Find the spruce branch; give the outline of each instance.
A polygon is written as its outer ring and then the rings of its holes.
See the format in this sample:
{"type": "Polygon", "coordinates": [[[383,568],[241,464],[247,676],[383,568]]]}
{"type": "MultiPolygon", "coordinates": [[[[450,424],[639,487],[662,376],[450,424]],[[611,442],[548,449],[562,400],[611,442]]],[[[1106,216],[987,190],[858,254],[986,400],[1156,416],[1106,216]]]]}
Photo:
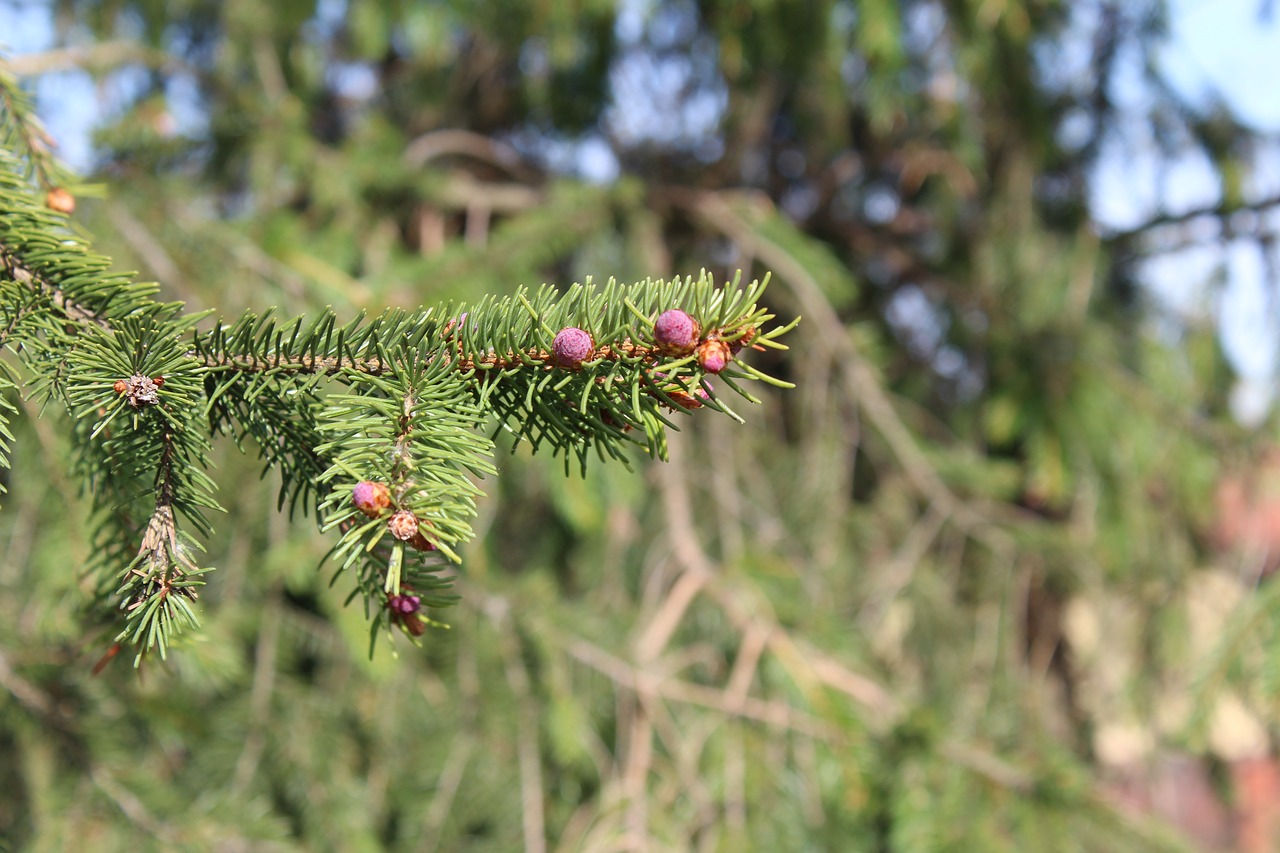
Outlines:
{"type": "Polygon", "coordinates": [[[190,556],[197,543],[178,531],[174,515],[176,485],[173,435],[166,433],[163,437],[164,449],[156,475],[156,499],[154,511],[146,524],[137,556],[122,572],[120,585],[115,593],[127,615],[125,626],[116,638],[117,642],[129,642],[138,649],[135,661],[139,662],[145,652],[155,647],[163,659],[174,636],[182,629],[198,627],[198,620],[190,604],[198,598],[196,587],[203,583],[199,578],[207,569],[200,569],[190,556]]]}
{"type": "MultiPolygon", "coordinates": [[[[152,649],[164,657],[180,635],[198,625],[194,604],[205,573],[193,556],[212,532],[211,514],[222,511],[208,469],[214,436],[226,435],[243,449],[250,438],[268,471],[280,473],[279,508],[312,515],[322,530],[338,534],[331,556],[370,616],[371,641],[396,627],[416,640],[430,623],[423,609],[453,604],[451,568],[470,539],[482,479],[494,476],[495,437],[502,432],[585,470],[591,456],[630,463],[633,448],[665,459],[667,430],[698,409],[735,416],[727,392],[755,401],[742,385],[759,380],[787,386],[742,361],[743,352],[784,348],[777,338],[795,324],[779,325],[759,302],[768,281],[719,285],[708,274],[626,285],[613,281],[517,290],[512,296],[412,310],[394,309],[341,321],[331,308],[285,321],[270,310],[221,320],[155,299],[158,287],[112,270],[53,204],[41,204],[30,178],[35,149],[20,144],[0,151],[0,342],[30,375],[23,392],[69,415],[76,472],[92,496],[100,598],[125,614],[117,641],[135,646],[137,662],[152,649]]],[[[0,117],[3,138],[37,138],[27,106],[0,81],[11,105],[0,117]]],[[[0,403],[0,462],[7,463],[8,420],[0,403]]],[[[17,385],[0,374],[0,393],[17,385]]]]}

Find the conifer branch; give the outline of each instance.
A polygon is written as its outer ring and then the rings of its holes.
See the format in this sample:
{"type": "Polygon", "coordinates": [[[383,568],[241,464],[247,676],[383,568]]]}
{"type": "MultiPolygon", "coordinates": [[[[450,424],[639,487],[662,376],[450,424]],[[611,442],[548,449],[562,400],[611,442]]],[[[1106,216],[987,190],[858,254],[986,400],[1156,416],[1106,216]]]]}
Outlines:
{"type": "MultiPolygon", "coordinates": [[[[0,243],[0,265],[16,284],[29,286],[35,295],[42,297],[71,324],[91,324],[105,330],[110,328],[110,322],[101,313],[77,302],[58,286],[23,264],[18,254],[0,243]]],[[[34,312],[34,304],[28,303],[12,316],[9,323],[0,335],[0,344],[4,343],[14,331],[21,320],[34,312]]]]}
{"type": "Polygon", "coordinates": [[[174,634],[183,627],[196,627],[199,623],[189,604],[199,598],[195,587],[202,584],[198,577],[204,572],[190,558],[190,547],[180,539],[174,516],[175,490],[175,460],[173,435],[166,433],[163,437],[163,452],[158,464],[155,508],[145,527],[137,556],[122,574],[122,582],[116,593],[128,615],[126,625],[116,638],[116,642],[127,641],[138,647],[138,661],[148,649],[157,648],[163,659],[174,634]]]}
{"type": "MultiPolygon", "coordinates": [[[[38,124],[10,78],[0,77],[0,204],[0,339],[33,376],[25,392],[61,406],[70,417],[77,470],[93,494],[99,574],[103,596],[126,614],[117,641],[166,656],[177,636],[199,624],[193,606],[205,573],[192,556],[213,529],[208,515],[221,511],[207,470],[214,435],[253,439],[266,469],[281,474],[280,507],[313,515],[322,529],[339,534],[332,555],[370,614],[371,641],[395,627],[416,639],[430,622],[423,609],[452,604],[451,576],[443,571],[472,537],[480,480],[497,474],[492,461],[498,431],[576,462],[585,473],[590,455],[629,463],[631,446],[663,459],[672,416],[704,409],[737,417],[725,398],[729,390],[755,401],[739,383],[760,380],[786,385],[739,361],[744,351],[784,348],[776,339],[786,331],[759,302],[768,281],[720,286],[707,275],[625,285],[614,282],[517,290],[513,296],[411,311],[397,309],[340,323],[332,309],[282,322],[270,311],[222,321],[155,300],[158,287],[110,270],[110,260],[94,253],[48,197],[40,204],[28,170],[43,185],[55,173],[41,161],[38,124]]],[[[0,462],[7,461],[7,424],[0,409],[0,462]]],[[[0,377],[0,392],[15,385],[0,377]]]]}

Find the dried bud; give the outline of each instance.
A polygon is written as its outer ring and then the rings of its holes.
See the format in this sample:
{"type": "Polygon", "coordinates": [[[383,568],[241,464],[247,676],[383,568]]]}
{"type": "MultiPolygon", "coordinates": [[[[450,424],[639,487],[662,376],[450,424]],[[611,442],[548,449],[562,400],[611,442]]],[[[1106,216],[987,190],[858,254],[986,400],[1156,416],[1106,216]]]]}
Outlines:
{"type": "Polygon", "coordinates": [[[700,345],[697,350],[697,361],[705,372],[717,374],[723,370],[732,359],[732,353],[728,344],[718,340],[708,340],[700,345]]]}
{"type": "Polygon", "coordinates": [[[383,511],[391,506],[391,497],[389,488],[385,484],[368,481],[361,481],[353,489],[353,503],[362,513],[371,518],[378,518],[383,511]]]}
{"type": "Polygon", "coordinates": [[[123,381],[125,385],[124,392],[128,402],[132,407],[137,408],[159,404],[158,388],[155,382],[149,377],[140,374],[136,374],[123,381]]]}
{"type": "Polygon", "coordinates": [[[591,336],[584,330],[574,327],[568,327],[559,331],[554,338],[552,346],[552,353],[553,359],[558,366],[570,368],[577,368],[591,356],[594,346],[591,336]]]}
{"type": "Polygon", "coordinates": [[[680,309],[671,309],[660,314],[654,325],[654,337],[656,345],[662,353],[671,356],[684,356],[692,353],[697,346],[700,334],[699,324],[689,315],[680,309]]]}
{"type": "Polygon", "coordinates": [[[114,392],[118,394],[124,394],[128,388],[126,381],[122,379],[119,379],[114,382],[113,387],[114,392]]]}
{"type": "Polygon", "coordinates": [[[54,187],[47,192],[45,202],[47,207],[52,210],[69,215],[74,212],[76,205],[75,199],[73,195],[65,189],[60,187],[54,187]]]}
{"type": "Polygon", "coordinates": [[[411,541],[419,532],[419,522],[415,515],[409,510],[399,510],[390,517],[387,524],[388,529],[392,536],[401,541],[411,541]]]}

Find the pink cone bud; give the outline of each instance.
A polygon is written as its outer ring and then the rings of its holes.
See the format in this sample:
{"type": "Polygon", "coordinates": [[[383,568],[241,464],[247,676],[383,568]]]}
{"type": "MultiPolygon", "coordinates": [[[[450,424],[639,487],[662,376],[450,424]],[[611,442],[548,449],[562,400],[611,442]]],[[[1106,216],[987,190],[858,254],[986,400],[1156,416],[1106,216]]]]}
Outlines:
{"type": "Polygon", "coordinates": [[[392,612],[401,616],[407,616],[417,613],[420,609],[420,597],[415,595],[405,594],[391,596],[388,600],[388,607],[392,612]]]}
{"type": "Polygon", "coordinates": [[[403,628],[406,632],[415,637],[420,636],[424,633],[426,624],[418,614],[421,608],[421,597],[406,592],[398,595],[389,596],[387,606],[391,613],[392,620],[403,628]]]}
{"type": "Polygon", "coordinates": [[[570,368],[577,368],[591,356],[594,346],[591,336],[583,330],[575,327],[568,327],[559,331],[554,338],[552,346],[552,355],[555,362],[558,366],[570,368]]]}
{"type": "Polygon", "coordinates": [[[710,340],[701,344],[697,350],[697,361],[705,372],[716,374],[724,370],[732,359],[732,353],[729,346],[720,340],[710,340]]]}
{"type": "Polygon", "coordinates": [[[381,515],[383,511],[391,506],[391,497],[389,489],[385,484],[368,481],[361,481],[353,489],[353,503],[361,512],[371,518],[376,518],[381,515]]]}
{"type": "Polygon", "coordinates": [[[660,314],[654,325],[654,337],[656,345],[662,353],[671,356],[684,356],[694,351],[698,343],[700,332],[699,324],[689,315],[680,309],[671,309],[660,314]]]}

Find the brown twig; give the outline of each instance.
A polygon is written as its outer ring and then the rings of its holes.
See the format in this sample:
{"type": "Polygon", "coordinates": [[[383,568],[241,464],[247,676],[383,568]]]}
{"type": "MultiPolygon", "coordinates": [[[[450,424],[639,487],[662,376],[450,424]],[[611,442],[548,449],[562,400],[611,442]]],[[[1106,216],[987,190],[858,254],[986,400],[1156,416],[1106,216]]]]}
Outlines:
{"type": "Polygon", "coordinates": [[[121,66],[139,64],[164,71],[193,70],[184,61],[165,51],[147,47],[136,42],[118,41],[109,41],[92,44],[53,49],[35,53],[7,57],[0,63],[16,76],[31,76],[80,69],[92,72],[105,72],[121,66]]]}
{"type": "Polygon", "coordinates": [[[506,143],[475,132],[459,129],[443,129],[429,132],[416,137],[406,147],[403,160],[410,168],[421,168],[432,160],[449,155],[463,155],[502,169],[518,180],[528,182],[535,180],[538,176],[535,170],[529,168],[518,150],[506,143]]]}
{"type": "Polygon", "coordinates": [[[606,676],[620,686],[636,692],[645,692],[669,700],[719,711],[728,715],[769,725],[830,741],[837,741],[842,737],[838,728],[784,702],[746,697],[734,697],[719,689],[675,679],[658,679],[581,638],[570,638],[564,647],[569,655],[606,676]]]}
{"type": "Polygon", "coordinates": [[[1235,213],[1244,212],[1260,213],[1280,207],[1280,194],[1264,197],[1248,203],[1240,204],[1231,204],[1221,203],[1195,208],[1177,213],[1163,213],[1130,228],[1104,231],[1101,237],[1107,242],[1125,242],[1167,226],[1182,225],[1201,218],[1227,219],[1235,213]]]}
{"type": "Polygon", "coordinates": [[[185,292],[190,289],[178,265],[162,244],[155,237],[148,228],[131,213],[126,205],[113,203],[110,207],[110,220],[114,228],[134,250],[155,276],[172,287],[185,292]]]}
{"type": "Polygon", "coordinates": [[[50,695],[20,675],[13,669],[4,653],[0,649],[0,686],[10,693],[17,701],[39,716],[62,725],[66,724],[66,715],[61,712],[50,695]]]}
{"type": "Polygon", "coordinates": [[[18,284],[33,286],[72,322],[95,325],[103,329],[111,329],[109,321],[99,313],[72,300],[59,286],[48,280],[25,264],[17,254],[3,244],[0,244],[0,267],[18,284]]]}
{"type": "Polygon", "coordinates": [[[424,825],[429,835],[421,847],[425,850],[435,850],[439,848],[440,837],[465,773],[474,745],[473,739],[464,735],[453,739],[437,782],[435,790],[425,816],[424,825]]]}
{"type": "MultiPolygon", "coordinates": [[[[268,615],[259,634],[254,657],[254,672],[249,695],[249,710],[250,730],[236,762],[232,777],[232,789],[239,791],[246,791],[257,769],[266,741],[265,727],[271,720],[270,708],[277,668],[277,651],[281,620],[268,615]]],[[[280,606],[281,601],[278,589],[273,588],[266,600],[268,614],[280,606]]]]}
{"type": "Polygon", "coordinates": [[[503,598],[491,597],[486,602],[485,612],[498,632],[506,677],[517,704],[517,752],[521,784],[522,822],[525,853],[545,853],[546,842],[540,758],[538,752],[539,737],[535,720],[529,676],[520,657],[519,643],[510,619],[510,607],[503,598]]]}

